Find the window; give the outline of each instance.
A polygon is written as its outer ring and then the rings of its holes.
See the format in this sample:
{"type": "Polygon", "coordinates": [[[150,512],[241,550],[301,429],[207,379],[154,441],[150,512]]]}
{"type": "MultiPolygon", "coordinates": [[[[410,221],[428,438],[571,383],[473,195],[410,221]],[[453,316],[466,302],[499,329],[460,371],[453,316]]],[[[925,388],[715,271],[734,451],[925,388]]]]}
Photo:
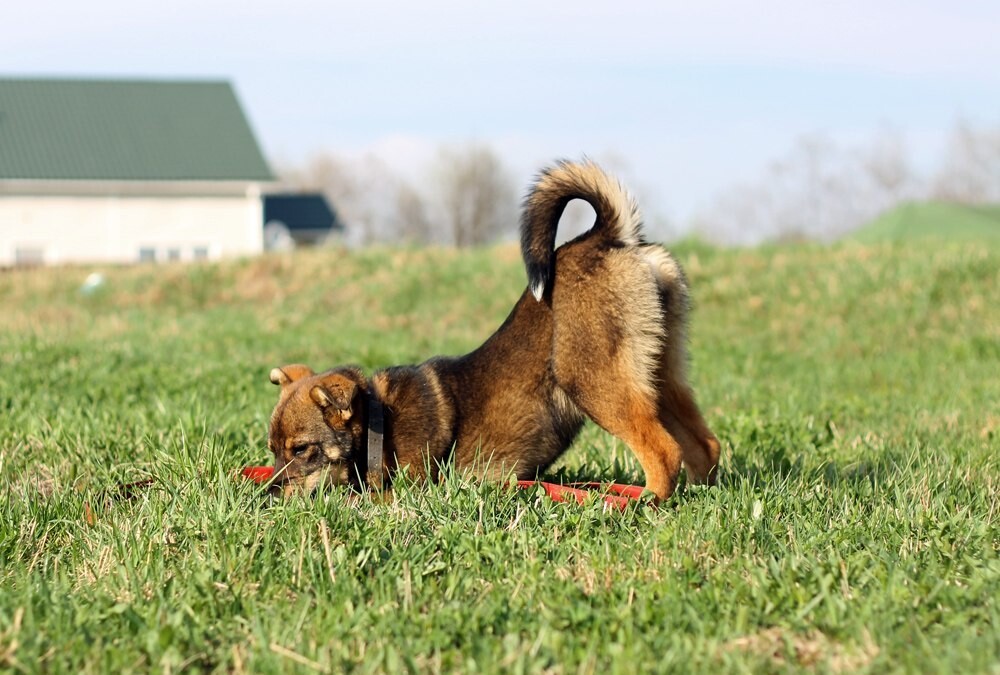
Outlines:
{"type": "Polygon", "coordinates": [[[204,246],[198,246],[193,249],[192,256],[195,261],[203,261],[208,259],[209,255],[208,247],[204,246]]]}
{"type": "Polygon", "coordinates": [[[15,264],[23,266],[35,266],[44,264],[44,249],[40,247],[17,247],[15,250],[15,264]]]}
{"type": "Polygon", "coordinates": [[[167,260],[173,262],[180,261],[181,257],[181,252],[179,248],[168,248],[167,251],[167,260]]]}
{"type": "Polygon", "coordinates": [[[138,256],[139,262],[144,263],[156,262],[156,252],[155,248],[149,247],[142,247],[139,249],[138,256]]]}

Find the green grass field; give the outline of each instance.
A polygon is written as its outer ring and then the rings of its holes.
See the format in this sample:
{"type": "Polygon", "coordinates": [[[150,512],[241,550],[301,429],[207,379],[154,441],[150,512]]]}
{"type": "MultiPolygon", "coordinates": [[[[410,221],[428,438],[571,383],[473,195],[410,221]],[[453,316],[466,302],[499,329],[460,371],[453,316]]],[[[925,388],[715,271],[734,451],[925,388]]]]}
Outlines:
{"type": "MultiPolygon", "coordinates": [[[[301,361],[319,368],[351,361],[370,368],[472,349],[501,322],[525,283],[518,252],[510,246],[467,253],[433,250],[321,251],[214,265],[105,269],[106,284],[88,296],[78,290],[89,268],[0,272],[0,672],[433,673],[1000,673],[1000,251],[995,245],[911,243],[725,251],[691,245],[677,251],[693,284],[692,378],[707,418],[725,446],[719,487],[685,487],[665,506],[604,513],[599,504],[569,506],[456,476],[428,489],[401,487],[392,503],[347,503],[341,493],[262,506],[259,489],[233,479],[239,466],[268,462],[265,428],[277,394],[267,375],[272,366],[301,361]],[[106,490],[151,476],[156,484],[131,500],[109,500],[106,490]]],[[[641,471],[626,446],[590,426],[548,478],[642,481],[641,471]]]]}
{"type": "Polygon", "coordinates": [[[882,214],[873,221],[850,235],[851,239],[865,245],[886,242],[908,242],[918,239],[939,239],[946,238],[951,241],[961,241],[986,243],[995,247],[1000,240],[1000,205],[973,205],[943,202],[914,202],[900,205],[882,214]]]}

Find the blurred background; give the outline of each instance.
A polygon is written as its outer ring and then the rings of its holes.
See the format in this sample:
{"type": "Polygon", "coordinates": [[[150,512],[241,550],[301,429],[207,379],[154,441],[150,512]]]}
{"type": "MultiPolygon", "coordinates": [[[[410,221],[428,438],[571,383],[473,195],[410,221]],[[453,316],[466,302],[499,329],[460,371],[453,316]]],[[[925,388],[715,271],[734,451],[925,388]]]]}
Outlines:
{"type": "MultiPolygon", "coordinates": [[[[0,48],[0,150],[0,263],[69,262],[87,247],[55,245],[90,207],[88,240],[106,240],[89,258],[123,261],[191,260],[334,241],[357,245],[391,242],[473,245],[514,237],[520,196],[537,170],[557,158],[589,156],[619,175],[639,197],[652,237],[668,241],[686,238],[736,245],[922,231],[1000,232],[1000,117],[1000,4],[987,1],[888,0],[804,3],[789,0],[678,2],[358,2],[209,3],[186,0],[151,6],[107,0],[84,4],[16,3],[6,9],[0,48]],[[155,85],[221,84],[220,103],[161,92],[155,85]],[[74,81],[127,84],[119,100],[91,88],[98,100],[62,95],[74,81]],[[210,230],[232,216],[236,234],[213,236],[210,230]],[[40,82],[57,86],[44,97],[23,90],[40,82]],[[69,197],[79,200],[70,212],[51,207],[69,197]],[[82,136],[98,140],[99,150],[79,146],[82,136]],[[231,200],[214,202],[207,217],[207,195],[231,200]],[[44,146],[48,164],[33,162],[44,146]],[[224,139],[237,126],[248,133],[224,139]]],[[[563,228],[570,234],[587,224],[588,209],[573,205],[563,228]]]]}

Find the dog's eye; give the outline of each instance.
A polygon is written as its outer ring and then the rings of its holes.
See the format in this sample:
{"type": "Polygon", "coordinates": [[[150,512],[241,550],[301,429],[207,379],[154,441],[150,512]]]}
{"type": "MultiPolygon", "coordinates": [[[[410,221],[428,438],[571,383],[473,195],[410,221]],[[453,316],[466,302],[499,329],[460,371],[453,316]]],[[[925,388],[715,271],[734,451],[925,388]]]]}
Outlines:
{"type": "Polygon", "coordinates": [[[297,457],[307,454],[313,446],[310,444],[302,444],[304,445],[295,446],[292,450],[292,454],[297,457]]]}

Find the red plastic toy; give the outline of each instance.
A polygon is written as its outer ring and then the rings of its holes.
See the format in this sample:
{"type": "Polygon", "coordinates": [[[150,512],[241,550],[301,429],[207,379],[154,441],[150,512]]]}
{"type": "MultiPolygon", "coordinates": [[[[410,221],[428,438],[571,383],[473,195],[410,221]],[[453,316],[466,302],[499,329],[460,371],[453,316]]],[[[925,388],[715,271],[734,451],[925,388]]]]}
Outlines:
{"type": "MultiPolygon", "coordinates": [[[[578,504],[582,504],[593,494],[601,495],[605,504],[623,511],[633,502],[640,500],[645,488],[641,486],[620,484],[614,483],[604,484],[596,482],[574,483],[566,485],[537,481],[517,481],[516,486],[520,489],[532,489],[541,487],[552,500],[558,502],[566,502],[575,500],[578,504]]],[[[252,466],[244,468],[241,472],[242,476],[258,484],[263,484],[270,480],[273,474],[273,466],[252,466]]]]}
{"type": "Polygon", "coordinates": [[[250,466],[243,469],[241,473],[244,477],[258,484],[263,484],[270,480],[273,474],[274,468],[271,466],[250,466]]]}

